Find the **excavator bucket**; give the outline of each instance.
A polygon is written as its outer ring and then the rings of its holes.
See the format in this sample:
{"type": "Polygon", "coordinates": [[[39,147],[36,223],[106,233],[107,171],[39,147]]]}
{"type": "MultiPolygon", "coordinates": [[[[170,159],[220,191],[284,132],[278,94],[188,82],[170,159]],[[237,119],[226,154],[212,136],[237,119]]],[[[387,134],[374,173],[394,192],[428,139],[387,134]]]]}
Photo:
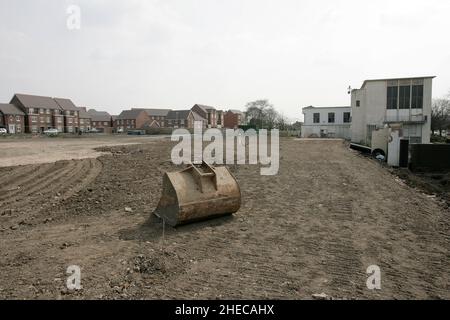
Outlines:
{"type": "Polygon", "coordinates": [[[232,214],[239,210],[241,202],[241,195],[238,183],[234,177],[226,167],[214,167],[204,162],[200,165],[192,165],[181,171],[164,173],[162,195],[154,214],[161,218],[168,224],[174,227],[180,225],[192,222],[209,219],[221,216],[232,214]]]}

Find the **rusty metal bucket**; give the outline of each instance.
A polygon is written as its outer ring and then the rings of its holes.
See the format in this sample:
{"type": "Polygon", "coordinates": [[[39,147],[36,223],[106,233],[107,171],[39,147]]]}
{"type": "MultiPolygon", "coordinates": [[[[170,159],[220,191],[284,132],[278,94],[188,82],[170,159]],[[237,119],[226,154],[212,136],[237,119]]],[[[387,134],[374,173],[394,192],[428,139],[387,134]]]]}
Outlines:
{"type": "Polygon", "coordinates": [[[209,219],[220,216],[232,214],[239,210],[241,202],[241,195],[238,183],[234,177],[226,167],[214,167],[204,162],[200,166],[192,165],[181,171],[164,173],[163,182],[162,196],[156,209],[153,213],[164,220],[168,224],[172,226],[176,226],[192,222],[209,219]]]}

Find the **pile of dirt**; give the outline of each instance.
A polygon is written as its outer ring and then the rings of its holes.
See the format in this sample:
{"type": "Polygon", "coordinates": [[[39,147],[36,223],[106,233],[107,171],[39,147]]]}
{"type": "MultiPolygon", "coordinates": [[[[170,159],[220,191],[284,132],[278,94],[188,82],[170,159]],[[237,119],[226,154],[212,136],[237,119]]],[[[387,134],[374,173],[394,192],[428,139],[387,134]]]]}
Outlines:
{"type": "Polygon", "coordinates": [[[450,172],[436,173],[419,172],[417,173],[412,172],[407,169],[391,169],[391,172],[403,180],[405,183],[414,188],[416,188],[432,196],[436,196],[443,200],[450,208],[450,172]]]}

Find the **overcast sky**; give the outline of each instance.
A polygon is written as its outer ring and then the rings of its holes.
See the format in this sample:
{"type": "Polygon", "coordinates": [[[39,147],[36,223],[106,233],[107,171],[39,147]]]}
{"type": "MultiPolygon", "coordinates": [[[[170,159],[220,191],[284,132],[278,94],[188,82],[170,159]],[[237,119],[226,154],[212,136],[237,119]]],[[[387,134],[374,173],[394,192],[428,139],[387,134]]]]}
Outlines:
{"type": "Polygon", "coordinates": [[[433,88],[433,97],[443,96],[450,91],[450,0],[382,0],[372,1],[350,0],[291,0],[166,0],[162,1],[136,0],[0,0],[0,102],[9,102],[15,92],[71,98],[78,105],[103,109],[115,114],[128,107],[142,107],[186,109],[197,103],[242,110],[247,102],[262,98],[268,98],[277,109],[292,119],[301,119],[301,107],[311,105],[320,106],[349,105],[348,86],[359,89],[364,79],[436,75],[433,88]],[[81,29],[72,31],[67,28],[67,7],[73,4],[81,8],[81,29]]]}

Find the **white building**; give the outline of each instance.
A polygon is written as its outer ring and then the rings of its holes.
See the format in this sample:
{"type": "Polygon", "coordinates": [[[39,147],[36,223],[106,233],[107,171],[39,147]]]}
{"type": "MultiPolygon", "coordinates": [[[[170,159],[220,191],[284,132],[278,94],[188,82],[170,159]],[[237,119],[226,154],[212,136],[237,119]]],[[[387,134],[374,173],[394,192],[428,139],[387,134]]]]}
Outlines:
{"type": "Polygon", "coordinates": [[[360,89],[352,90],[351,95],[352,120],[351,131],[351,138],[352,142],[369,146],[371,143],[372,131],[385,125],[401,127],[403,137],[409,138],[410,143],[430,143],[431,121],[432,91],[432,79],[435,77],[419,77],[417,78],[406,78],[366,80],[360,89]]]}
{"type": "Polygon", "coordinates": [[[316,107],[311,106],[302,108],[302,112],[304,115],[304,122],[301,128],[301,134],[303,138],[316,137],[341,138],[346,139],[350,139],[351,135],[350,129],[352,120],[351,107],[316,107]]]}

